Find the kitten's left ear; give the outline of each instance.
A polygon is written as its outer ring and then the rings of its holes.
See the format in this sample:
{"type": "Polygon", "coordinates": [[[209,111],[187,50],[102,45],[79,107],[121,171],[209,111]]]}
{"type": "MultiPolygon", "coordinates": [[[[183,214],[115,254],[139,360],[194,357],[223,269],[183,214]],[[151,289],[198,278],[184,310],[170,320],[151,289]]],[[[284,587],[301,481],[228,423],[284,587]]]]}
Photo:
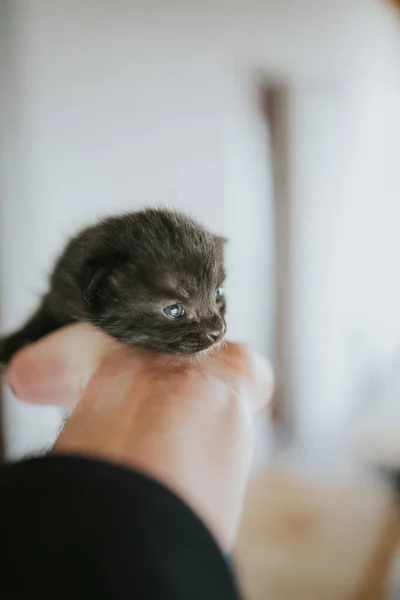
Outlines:
{"type": "Polygon", "coordinates": [[[228,243],[229,239],[224,236],[216,235],[214,236],[218,243],[219,243],[223,246],[224,246],[228,243]]]}

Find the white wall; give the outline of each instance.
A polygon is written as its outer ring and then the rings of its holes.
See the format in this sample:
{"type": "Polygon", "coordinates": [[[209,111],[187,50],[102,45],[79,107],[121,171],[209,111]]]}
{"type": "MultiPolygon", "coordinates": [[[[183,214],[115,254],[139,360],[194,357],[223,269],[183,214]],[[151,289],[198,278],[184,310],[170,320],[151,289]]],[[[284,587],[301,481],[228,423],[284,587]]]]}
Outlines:
{"type": "Polygon", "coordinates": [[[384,12],[381,21],[366,23],[364,34],[369,43],[364,61],[359,60],[357,76],[334,86],[295,86],[292,91],[289,110],[291,122],[291,188],[293,243],[292,351],[290,368],[297,430],[300,442],[315,454],[322,446],[336,453],[348,452],[347,443],[371,406],[382,419],[386,409],[380,396],[385,379],[400,345],[398,258],[400,254],[399,224],[400,220],[400,176],[398,165],[400,150],[400,79],[398,68],[400,53],[400,29],[384,12]]]}
{"type": "MultiPolygon", "coordinates": [[[[2,327],[15,327],[33,306],[55,255],[69,233],[95,216],[122,208],[162,202],[191,211],[211,227],[229,235],[234,240],[230,248],[230,334],[268,351],[271,325],[272,285],[270,225],[271,194],[265,143],[262,125],[257,118],[253,74],[270,72],[295,82],[300,89],[319,88],[321,80],[341,85],[356,72],[367,73],[366,36],[378,30],[377,48],[388,47],[389,22],[373,0],[325,2],[318,0],[272,0],[264,2],[209,0],[201,3],[115,0],[3,0],[2,7],[8,34],[2,39],[6,84],[2,89],[2,179],[3,197],[1,209],[2,327]]],[[[5,421],[9,456],[15,457],[38,448],[54,435],[58,417],[49,410],[24,407],[7,396],[5,421]]],[[[298,400],[310,395],[308,378],[299,383],[298,400]]],[[[311,117],[313,104],[302,108],[300,91],[298,109],[311,117]]],[[[323,122],[309,126],[323,129],[332,115],[322,113],[323,122]]],[[[315,194],[307,210],[313,213],[319,201],[315,194]]],[[[314,291],[321,270],[311,270],[314,291]]],[[[360,94],[348,100],[348,107],[358,103],[360,94]]],[[[312,311],[303,307],[301,314],[312,318],[312,311]]],[[[357,182],[365,176],[360,162],[357,182]]],[[[330,395],[327,404],[334,407],[337,400],[330,395]]],[[[337,325],[344,330],[347,315],[337,325]]],[[[314,129],[312,143],[319,143],[314,129]]],[[[335,109],[340,121],[341,108],[335,109]]],[[[299,143],[308,144],[304,136],[299,143]]]]}

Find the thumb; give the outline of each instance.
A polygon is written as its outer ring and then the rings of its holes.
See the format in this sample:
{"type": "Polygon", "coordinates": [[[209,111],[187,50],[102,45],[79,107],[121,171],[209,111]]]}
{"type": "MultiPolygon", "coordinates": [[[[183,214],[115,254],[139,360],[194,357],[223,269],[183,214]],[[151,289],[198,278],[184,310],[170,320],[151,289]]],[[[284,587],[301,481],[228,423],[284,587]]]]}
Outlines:
{"type": "Polygon", "coordinates": [[[61,329],[26,347],[16,354],[5,373],[3,381],[10,386],[15,396],[29,403],[45,405],[57,405],[68,409],[73,408],[81,396],[85,387],[96,369],[102,356],[116,343],[110,338],[98,330],[86,324],[74,324],[61,329]]]}

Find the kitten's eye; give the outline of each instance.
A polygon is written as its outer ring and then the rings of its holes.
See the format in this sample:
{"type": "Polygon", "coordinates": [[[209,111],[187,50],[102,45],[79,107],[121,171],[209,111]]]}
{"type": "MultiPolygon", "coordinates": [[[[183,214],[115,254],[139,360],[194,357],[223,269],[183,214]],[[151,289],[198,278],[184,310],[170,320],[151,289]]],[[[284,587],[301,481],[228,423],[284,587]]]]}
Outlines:
{"type": "Polygon", "coordinates": [[[184,308],[181,304],[177,303],[170,306],[164,308],[163,311],[166,315],[168,317],[172,319],[178,319],[184,316],[185,312],[184,308]]]}
{"type": "Polygon", "coordinates": [[[224,289],[223,287],[219,287],[216,292],[216,302],[219,302],[221,300],[224,293],[224,289]]]}

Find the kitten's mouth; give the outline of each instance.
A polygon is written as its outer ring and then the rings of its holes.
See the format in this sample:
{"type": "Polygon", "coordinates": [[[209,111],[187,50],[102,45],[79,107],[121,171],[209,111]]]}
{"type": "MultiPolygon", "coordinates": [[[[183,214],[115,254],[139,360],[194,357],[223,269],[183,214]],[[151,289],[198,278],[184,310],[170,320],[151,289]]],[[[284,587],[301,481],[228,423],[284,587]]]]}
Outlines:
{"type": "Polygon", "coordinates": [[[164,347],[160,347],[160,345],[153,345],[148,343],[148,340],[139,340],[136,338],[133,340],[123,340],[119,339],[119,341],[131,345],[144,348],[145,349],[168,354],[172,354],[178,356],[184,356],[188,357],[193,356],[199,356],[203,354],[208,354],[225,344],[224,340],[225,336],[224,336],[213,342],[209,341],[195,342],[178,345],[165,345],[164,347]]]}
{"type": "Polygon", "coordinates": [[[176,355],[187,356],[195,356],[197,357],[203,354],[209,354],[225,344],[224,337],[224,336],[214,342],[204,343],[206,342],[183,346],[175,348],[168,348],[168,352],[176,355]]]}
{"type": "Polygon", "coordinates": [[[207,354],[215,350],[224,344],[225,332],[224,335],[223,335],[214,341],[207,343],[199,344],[194,352],[194,354],[203,354],[201,353],[207,354]]]}
{"type": "Polygon", "coordinates": [[[196,354],[207,353],[212,352],[223,344],[226,332],[226,326],[224,322],[221,325],[220,323],[218,328],[209,330],[207,334],[199,342],[195,351],[196,354]]]}
{"type": "Polygon", "coordinates": [[[198,357],[204,355],[209,355],[213,353],[215,351],[222,347],[226,344],[226,343],[223,336],[222,338],[211,345],[196,351],[195,356],[198,357]]]}
{"type": "Polygon", "coordinates": [[[209,354],[216,350],[225,344],[226,324],[222,323],[219,328],[210,329],[208,332],[202,332],[202,334],[189,337],[185,340],[169,340],[155,339],[148,336],[135,336],[131,339],[127,340],[119,340],[131,345],[140,347],[162,353],[185,357],[197,357],[203,354],[209,354]]]}

